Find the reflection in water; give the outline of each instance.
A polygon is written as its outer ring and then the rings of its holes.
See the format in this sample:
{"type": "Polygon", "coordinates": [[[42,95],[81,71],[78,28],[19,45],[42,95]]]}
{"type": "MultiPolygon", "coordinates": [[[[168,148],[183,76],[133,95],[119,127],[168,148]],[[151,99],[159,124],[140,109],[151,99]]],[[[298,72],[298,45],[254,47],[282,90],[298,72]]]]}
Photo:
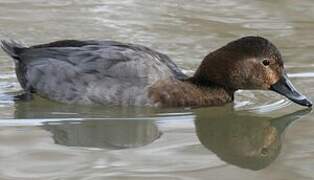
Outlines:
{"type": "Polygon", "coordinates": [[[52,122],[47,123],[42,127],[49,131],[53,134],[53,138],[56,144],[71,146],[95,147],[99,148],[114,149],[133,148],[143,146],[151,143],[160,137],[161,133],[158,129],[154,121],[146,120],[120,120],[116,119],[114,120],[89,120],[77,122],[74,121],[70,122],[68,121],[56,124],[52,122]]]}
{"type": "Polygon", "coordinates": [[[26,119],[51,118],[81,118],[85,119],[98,118],[129,117],[149,116],[154,115],[155,111],[153,108],[145,107],[146,108],[136,107],[129,107],[103,106],[99,106],[95,105],[87,106],[74,105],[64,104],[48,100],[35,95],[33,100],[25,102],[23,101],[19,101],[14,103],[14,118],[18,119],[22,118],[23,119],[28,118],[26,119]]]}
{"type": "Polygon", "coordinates": [[[143,118],[142,116],[147,116],[153,113],[153,109],[147,108],[126,108],[97,106],[77,106],[62,104],[46,100],[36,96],[33,101],[15,103],[15,109],[14,114],[15,118],[29,119],[35,123],[30,122],[27,124],[36,124],[40,119],[40,122],[47,120],[44,124],[43,128],[49,131],[53,134],[53,138],[56,144],[71,146],[93,147],[111,149],[133,148],[147,145],[160,137],[161,133],[152,118],[143,118]],[[124,118],[126,117],[134,117],[132,118],[124,118]]]}
{"type": "Polygon", "coordinates": [[[237,112],[227,111],[224,109],[215,108],[208,112],[199,112],[195,119],[196,133],[201,143],[208,149],[215,153],[221,160],[240,167],[255,170],[259,170],[265,168],[273,162],[279,154],[281,149],[281,135],[290,123],[300,118],[311,111],[307,109],[299,111],[276,118],[250,116],[246,114],[244,115],[237,112]]]}

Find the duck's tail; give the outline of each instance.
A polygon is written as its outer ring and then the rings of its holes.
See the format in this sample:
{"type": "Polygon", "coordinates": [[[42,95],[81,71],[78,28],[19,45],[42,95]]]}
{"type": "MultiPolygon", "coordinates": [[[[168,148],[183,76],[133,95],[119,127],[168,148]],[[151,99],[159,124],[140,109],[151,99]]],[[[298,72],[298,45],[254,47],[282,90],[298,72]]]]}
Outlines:
{"type": "Polygon", "coordinates": [[[4,51],[5,52],[10,56],[16,60],[19,60],[19,55],[21,52],[25,47],[25,46],[20,43],[17,42],[12,40],[9,41],[3,40],[2,39],[0,45],[1,47],[4,51]]]}
{"type": "Polygon", "coordinates": [[[0,42],[0,46],[8,55],[12,57],[15,62],[15,65],[17,78],[21,85],[23,89],[29,89],[27,86],[26,71],[26,67],[21,58],[21,54],[27,47],[15,41],[9,40],[10,41],[2,40],[0,42]]]}

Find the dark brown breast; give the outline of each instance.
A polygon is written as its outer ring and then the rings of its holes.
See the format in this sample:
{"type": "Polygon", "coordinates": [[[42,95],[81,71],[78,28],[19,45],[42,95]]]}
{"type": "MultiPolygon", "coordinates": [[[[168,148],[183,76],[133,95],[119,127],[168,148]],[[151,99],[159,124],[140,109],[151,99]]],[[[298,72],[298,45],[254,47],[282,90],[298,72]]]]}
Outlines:
{"type": "Polygon", "coordinates": [[[158,106],[167,107],[181,107],[185,106],[189,107],[202,106],[213,106],[222,105],[231,102],[233,99],[233,92],[231,93],[220,87],[214,87],[216,86],[208,87],[200,86],[192,83],[188,81],[183,81],[175,79],[168,79],[166,80],[159,80],[149,88],[148,97],[153,101],[154,105],[158,106]]]}

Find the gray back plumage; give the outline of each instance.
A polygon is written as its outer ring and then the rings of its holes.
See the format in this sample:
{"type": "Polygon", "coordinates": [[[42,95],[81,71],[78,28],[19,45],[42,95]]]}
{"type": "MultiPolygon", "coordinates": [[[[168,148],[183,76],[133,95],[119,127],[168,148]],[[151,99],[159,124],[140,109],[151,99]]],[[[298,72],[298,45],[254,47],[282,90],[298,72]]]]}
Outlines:
{"type": "Polygon", "coordinates": [[[23,68],[23,72],[17,72],[19,80],[23,88],[27,90],[31,89],[40,95],[53,100],[69,103],[92,104],[90,103],[125,105],[148,105],[150,102],[147,96],[147,89],[155,82],[160,79],[175,78],[181,79],[186,77],[175,64],[165,55],[140,45],[127,44],[111,41],[79,41],[70,40],[66,41],[59,41],[47,44],[39,45],[26,48],[12,44],[8,44],[2,43],[9,55],[18,60],[16,66],[20,66],[15,70],[19,71],[23,68]],[[11,55],[10,52],[14,52],[14,56],[11,55]]]}

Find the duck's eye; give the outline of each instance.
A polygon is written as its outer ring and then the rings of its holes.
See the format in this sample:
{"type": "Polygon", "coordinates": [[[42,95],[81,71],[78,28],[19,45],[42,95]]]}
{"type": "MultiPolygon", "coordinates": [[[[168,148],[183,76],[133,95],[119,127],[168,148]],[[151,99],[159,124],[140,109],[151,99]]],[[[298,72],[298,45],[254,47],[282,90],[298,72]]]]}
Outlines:
{"type": "Polygon", "coordinates": [[[271,62],[267,59],[263,60],[262,62],[264,66],[268,66],[270,63],[271,62]]]}

